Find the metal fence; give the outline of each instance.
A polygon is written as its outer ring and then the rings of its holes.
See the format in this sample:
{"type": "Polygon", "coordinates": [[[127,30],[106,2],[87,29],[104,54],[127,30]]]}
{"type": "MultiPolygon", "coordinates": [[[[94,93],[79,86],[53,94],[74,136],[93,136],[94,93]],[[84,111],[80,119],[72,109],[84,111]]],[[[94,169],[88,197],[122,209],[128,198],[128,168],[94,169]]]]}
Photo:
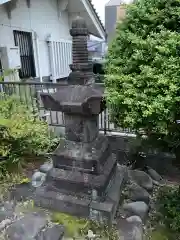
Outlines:
{"type": "MultiPolygon", "coordinates": [[[[63,86],[67,84],[65,83],[57,83],[45,82],[41,83],[37,82],[1,82],[0,85],[0,92],[5,93],[5,97],[12,95],[14,95],[18,96],[21,101],[25,104],[26,104],[27,108],[30,108],[36,112],[38,117],[41,119],[46,119],[49,125],[50,126],[64,128],[64,116],[62,112],[50,111],[45,110],[41,101],[40,95],[42,92],[53,93],[63,86]]],[[[110,122],[110,118],[109,116],[108,109],[105,109],[99,116],[99,129],[104,132],[105,135],[108,132],[124,133],[128,134],[132,134],[134,132],[130,129],[127,129],[117,128],[114,124],[110,122]]],[[[104,87],[103,84],[97,84],[98,87],[104,87]]]]}

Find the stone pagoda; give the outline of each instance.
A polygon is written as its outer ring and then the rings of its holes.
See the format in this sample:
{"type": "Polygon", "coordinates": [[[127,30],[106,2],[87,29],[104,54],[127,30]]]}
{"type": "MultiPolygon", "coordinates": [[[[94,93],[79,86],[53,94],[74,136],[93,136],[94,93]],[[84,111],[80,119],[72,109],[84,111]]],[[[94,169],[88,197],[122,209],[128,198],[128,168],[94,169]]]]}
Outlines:
{"type": "Polygon", "coordinates": [[[65,138],[61,141],[59,145],[52,155],[52,165],[46,173],[46,178],[43,184],[36,188],[35,197],[35,204],[39,206],[48,208],[78,216],[100,221],[106,221],[111,222],[116,212],[120,197],[121,189],[124,178],[124,173],[122,169],[118,167],[115,155],[111,151],[110,145],[106,136],[99,133],[99,114],[104,110],[105,106],[103,99],[103,91],[95,87],[92,68],[92,64],[88,60],[87,40],[88,32],[87,26],[85,22],[81,17],[77,17],[73,22],[70,32],[72,39],[72,52],[73,62],[70,66],[72,71],[69,76],[69,84],[60,88],[57,92],[52,94],[44,93],[41,94],[42,101],[46,110],[57,111],[63,112],[65,121],[65,138]]]}

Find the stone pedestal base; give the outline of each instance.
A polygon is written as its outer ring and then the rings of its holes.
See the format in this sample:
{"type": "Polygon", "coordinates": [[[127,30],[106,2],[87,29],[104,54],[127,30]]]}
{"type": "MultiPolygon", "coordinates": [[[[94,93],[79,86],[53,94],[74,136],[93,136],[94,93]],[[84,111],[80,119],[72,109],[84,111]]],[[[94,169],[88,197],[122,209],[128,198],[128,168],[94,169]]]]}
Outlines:
{"type": "Polygon", "coordinates": [[[111,223],[115,215],[120,199],[122,188],[124,184],[125,180],[125,175],[126,173],[124,169],[118,166],[115,172],[114,178],[112,179],[112,183],[109,188],[105,197],[104,201],[93,200],[92,198],[80,197],[75,196],[62,193],[56,190],[48,190],[50,189],[48,185],[38,188],[36,190],[33,197],[35,205],[41,207],[50,209],[66,213],[80,217],[88,218],[94,220],[111,223]]]}

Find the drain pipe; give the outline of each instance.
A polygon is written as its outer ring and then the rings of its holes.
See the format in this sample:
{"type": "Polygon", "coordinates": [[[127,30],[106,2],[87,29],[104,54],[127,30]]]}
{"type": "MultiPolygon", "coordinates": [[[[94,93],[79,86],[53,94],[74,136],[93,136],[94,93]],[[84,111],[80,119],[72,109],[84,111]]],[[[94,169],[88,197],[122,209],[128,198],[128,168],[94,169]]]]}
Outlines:
{"type": "Polygon", "coordinates": [[[39,74],[40,82],[44,82],[43,81],[42,75],[41,68],[40,62],[41,64],[40,58],[39,43],[39,39],[37,33],[35,33],[35,39],[36,43],[37,55],[38,69],[39,74]]]}

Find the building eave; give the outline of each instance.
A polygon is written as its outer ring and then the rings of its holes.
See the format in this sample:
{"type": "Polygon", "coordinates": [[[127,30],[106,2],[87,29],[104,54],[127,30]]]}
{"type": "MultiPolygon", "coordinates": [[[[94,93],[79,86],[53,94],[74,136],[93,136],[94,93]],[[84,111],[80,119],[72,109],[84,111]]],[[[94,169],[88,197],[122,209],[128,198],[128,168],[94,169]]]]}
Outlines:
{"type": "Polygon", "coordinates": [[[12,0],[0,0],[0,5],[1,5],[10,1],[12,0]]]}
{"type": "Polygon", "coordinates": [[[103,40],[106,40],[106,36],[107,36],[105,28],[101,20],[96,11],[96,10],[93,5],[91,0],[81,0],[81,1],[83,4],[87,12],[92,20],[92,21],[99,33],[99,34],[103,40]]]}

